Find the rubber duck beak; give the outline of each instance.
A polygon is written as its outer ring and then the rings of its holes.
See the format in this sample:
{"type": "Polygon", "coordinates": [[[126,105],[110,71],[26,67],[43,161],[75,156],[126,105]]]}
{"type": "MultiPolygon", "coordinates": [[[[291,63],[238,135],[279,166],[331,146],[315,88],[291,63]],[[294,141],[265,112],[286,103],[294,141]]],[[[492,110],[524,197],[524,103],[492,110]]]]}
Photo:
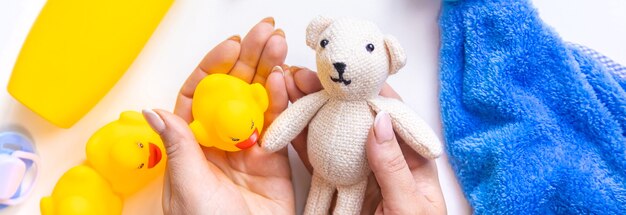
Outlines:
{"type": "Polygon", "coordinates": [[[258,130],[256,128],[254,131],[248,139],[238,143],[235,146],[241,149],[246,149],[256,144],[259,138],[258,130]]]}
{"type": "Polygon", "coordinates": [[[162,157],[162,153],[159,147],[154,144],[150,143],[149,144],[149,148],[150,154],[148,163],[148,167],[149,169],[152,168],[157,165],[160,161],[162,157]]]}

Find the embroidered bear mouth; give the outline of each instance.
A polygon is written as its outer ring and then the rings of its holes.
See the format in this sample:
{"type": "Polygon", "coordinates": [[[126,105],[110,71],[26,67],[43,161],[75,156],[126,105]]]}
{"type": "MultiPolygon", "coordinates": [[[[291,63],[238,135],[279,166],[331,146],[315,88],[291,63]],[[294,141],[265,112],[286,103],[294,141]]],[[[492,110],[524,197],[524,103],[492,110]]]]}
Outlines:
{"type": "Polygon", "coordinates": [[[338,83],[342,83],[347,86],[348,85],[351,83],[351,80],[348,80],[344,79],[342,75],[339,75],[339,78],[335,78],[331,76],[330,75],[330,79],[334,82],[338,83]]]}

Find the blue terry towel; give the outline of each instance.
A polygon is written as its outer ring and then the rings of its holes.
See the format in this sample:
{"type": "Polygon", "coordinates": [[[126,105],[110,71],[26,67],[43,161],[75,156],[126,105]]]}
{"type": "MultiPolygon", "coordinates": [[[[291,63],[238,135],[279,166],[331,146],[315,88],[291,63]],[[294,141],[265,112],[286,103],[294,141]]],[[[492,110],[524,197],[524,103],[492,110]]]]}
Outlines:
{"type": "Polygon", "coordinates": [[[440,68],[441,91],[440,98],[445,139],[450,160],[467,198],[477,214],[626,214],[626,80],[609,72],[608,68],[579,48],[561,40],[555,31],[542,22],[529,0],[461,0],[444,2],[440,21],[442,37],[440,68]]]}

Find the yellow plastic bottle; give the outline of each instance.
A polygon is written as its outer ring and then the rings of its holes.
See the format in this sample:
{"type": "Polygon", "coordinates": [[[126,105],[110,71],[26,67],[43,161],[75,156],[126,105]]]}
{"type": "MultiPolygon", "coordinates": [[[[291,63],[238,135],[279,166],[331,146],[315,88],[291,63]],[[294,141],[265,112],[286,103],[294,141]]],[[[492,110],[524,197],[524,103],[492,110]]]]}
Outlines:
{"type": "Polygon", "coordinates": [[[139,53],[174,0],[48,0],[31,29],[19,55],[9,82],[8,90],[11,95],[23,104],[50,122],[60,127],[69,128],[91,109],[110,89],[124,73],[139,53]]]}
{"type": "Polygon", "coordinates": [[[264,87],[257,83],[253,84],[249,84],[236,77],[224,74],[213,74],[204,78],[198,85],[195,91],[192,106],[192,114],[195,120],[189,125],[199,143],[208,147],[216,147],[222,150],[229,151],[237,151],[248,148],[256,144],[259,139],[264,126],[264,113],[268,107],[268,96],[264,87]]]}

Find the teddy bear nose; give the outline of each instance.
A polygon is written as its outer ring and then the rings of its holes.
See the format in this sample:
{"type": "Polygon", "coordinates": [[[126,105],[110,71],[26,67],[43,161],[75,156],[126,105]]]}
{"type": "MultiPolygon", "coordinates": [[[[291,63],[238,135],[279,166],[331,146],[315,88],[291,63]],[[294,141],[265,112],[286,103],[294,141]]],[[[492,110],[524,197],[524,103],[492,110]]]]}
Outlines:
{"type": "Polygon", "coordinates": [[[335,68],[340,75],[344,73],[346,66],[346,64],[341,62],[335,62],[337,63],[333,63],[334,68],[335,68]]]}

